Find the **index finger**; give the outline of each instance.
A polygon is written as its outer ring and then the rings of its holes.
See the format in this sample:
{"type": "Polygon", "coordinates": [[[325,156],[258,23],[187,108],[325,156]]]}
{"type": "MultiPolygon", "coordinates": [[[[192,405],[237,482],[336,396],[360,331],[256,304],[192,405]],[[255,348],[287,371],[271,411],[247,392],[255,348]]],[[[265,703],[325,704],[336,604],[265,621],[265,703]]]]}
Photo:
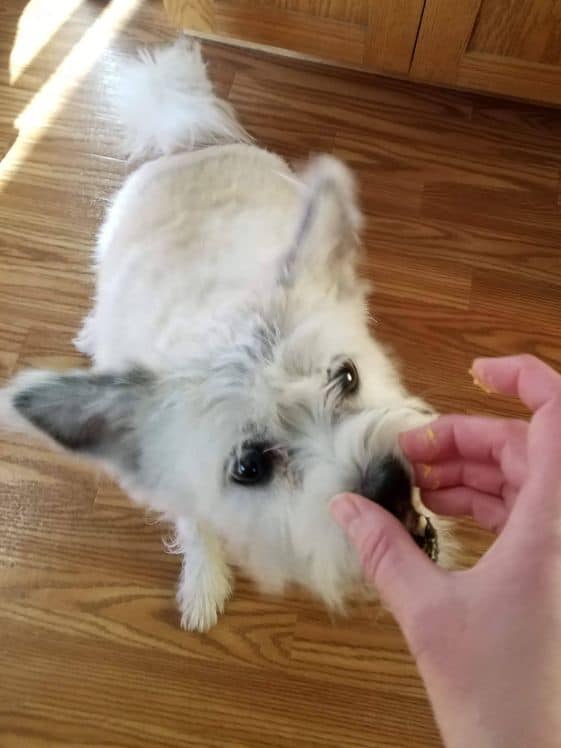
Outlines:
{"type": "Polygon", "coordinates": [[[557,398],[561,398],[561,375],[538,358],[528,354],[494,358],[480,358],[475,360],[472,369],[475,382],[491,393],[495,392],[507,395],[517,396],[531,411],[535,411],[547,403],[557,398]]]}
{"type": "Polygon", "coordinates": [[[399,438],[400,445],[406,457],[412,462],[432,463],[443,460],[463,459],[483,463],[492,462],[499,463],[503,450],[508,443],[518,442],[524,443],[527,435],[528,425],[525,421],[514,419],[500,419],[484,417],[455,415],[446,415],[438,418],[428,425],[401,434],[399,438]]]}

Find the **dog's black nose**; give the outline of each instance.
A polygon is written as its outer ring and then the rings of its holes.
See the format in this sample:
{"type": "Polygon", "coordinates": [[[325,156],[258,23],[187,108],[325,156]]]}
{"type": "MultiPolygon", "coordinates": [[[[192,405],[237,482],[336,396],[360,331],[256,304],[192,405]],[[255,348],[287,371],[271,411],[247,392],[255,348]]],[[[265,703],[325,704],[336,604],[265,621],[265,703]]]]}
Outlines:
{"type": "Polygon", "coordinates": [[[411,499],[412,491],[412,485],[410,476],[402,462],[395,456],[389,455],[380,462],[371,462],[364,474],[360,490],[362,495],[376,502],[399,519],[404,525],[412,509],[411,499]]]}
{"type": "Polygon", "coordinates": [[[438,536],[429,518],[420,516],[412,505],[412,484],[410,476],[405,466],[397,457],[389,455],[380,462],[372,462],[364,474],[360,490],[363,496],[377,503],[396,517],[409,531],[415,541],[434,562],[438,559],[439,551],[438,536]]]}

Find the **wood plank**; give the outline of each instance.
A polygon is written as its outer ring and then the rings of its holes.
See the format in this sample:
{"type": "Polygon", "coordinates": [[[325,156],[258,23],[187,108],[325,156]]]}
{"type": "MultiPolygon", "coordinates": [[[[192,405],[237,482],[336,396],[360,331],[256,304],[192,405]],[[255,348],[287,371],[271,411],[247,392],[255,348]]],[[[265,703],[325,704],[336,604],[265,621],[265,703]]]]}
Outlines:
{"type": "Polygon", "coordinates": [[[215,30],[216,19],[215,12],[215,0],[163,0],[170,22],[179,28],[203,32],[211,32],[215,30]]]}
{"type": "Polygon", "coordinates": [[[453,84],[456,80],[458,68],[466,51],[482,0],[463,0],[463,2],[450,2],[450,0],[426,0],[424,7],[419,34],[410,72],[413,77],[428,81],[453,84]]]}
{"type": "Polygon", "coordinates": [[[410,74],[414,78],[485,92],[501,94],[551,104],[561,104],[561,68],[557,58],[561,49],[560,32],[561,27],[557,21],[559,2],[542,4],[529,0],[517,5],[501,0],[471,0],[463,4],[450,3],[445,0],[427,0],[410,74]],[[550,52],[524,52],[524,47],[515,48],[525,23],[530,24],[536,38],[531,44],[546,45],[550,52]],[[517,34],[512,32],[518,20],[522,25],[516,26],[517,34]]]}
{"type": "Polygon", "coordinates": [[[250,0],[256,7],[256,14],[263,6],[268,6],[312,16],[329,18],[340,21],[366,26],[368,19],[368,0],[250,0]]]}
{"type": "MultiPolygon", "coordinates": [[[[254,15],[273,9],[298,13],[302,15],[320,18],[327,18],[348,23],[366,26],[368,22],[369,3],[365,0],[319,0],[246,0],[247,7],[252,6],[254,15]]],[[[164,5],[167,11],[171,22],[178,27],[200,31],[216,31],[216,19],[214,5],[214,0],[164,0],[164,5]]],[[[230,4],[237,6],[238,2],[230,4]]]]}
{"type": "Polygon", "coordinates": [[[210,32],[224,38],[230,37],[238,42],[259,44],[332,62],[344,63],[394,73],[406,73],[409,69],[423,6],[423,0],[385,0],[375,3],[350,3],[346,0],[244,0],[235,3],[228,0],[165,0],[165,6],[173,23],[181,28],[202,32],[210,32]]]}
{"type": "Polygon", "coordinates": [[[520,272],[498,272],[491,275],[478,269],[474,272],[470,305],[477,315],[486,316],[489,321],[489,331],[481,334],[478,345],[486,347],[488,351],[509,354],[512,350],[527,351],[548,361],[557,368],[561,368],[561,350],[558,339],[561,316],[561,293],[558,285],[543,281],[539,282],[527,278],[520,272]],[[509,330],[508,335],[499,335],[499,330],[509,330]]]}
{"type": "Polygon", "coordinates": [[[182,746],[243,748],[291,748],[296,745],[354,748],[362,743],[363,735],[377,731],[376,747],[390,748],[400,736],[413,748],[438,744],[434,727],[427,731],[424,725],[422,700],[404,696],[397,699],[383,691],[365,693],[360,687],[339,688],[338,684],[309,682],[302,678],[275,675],[275,687],[271,688],[270,673],[265,670],[193,660],[188,663],[175,653],[164,654],[156,650],[139,655],[138,647],[117,641],[103,642],[102,633],[94,638],[76,622],[63,616],[57,629],[43,628],[50,638],[50,647],[38,649],[33,645],[42,629],[40,620],[27,620],[15,613],[4,631],[4,641],[11,648],[29,644],[17,663],[7,656],[5,646],[0,652],[1,670],[11,682],[18,675],[9,702],[3,702],[0,713],[5,748],[16,745],[17,736],[31,736],[36,745],[61,745],[64,740],[71,745],[104,743],[122,748],[163,747],[182,746]],[[143,696],[149,681],[152,694],[150,709],[143,708],[143,696]],[[85,708],[88,693],[99,692],[100,698],[85,708]],[[91,644],[96,646],[98,657],[95,667],[91,666],[91,644]],[[192,694],[184,699],[186,677],[192,683],[192,694]],[[122,671],[130,672],[127,688],[123,690],[122,671]],[[347,719],[349,708],[357,713],[351,721],[347,719]],[[76,668],[69,668],[67,662],[75,662],[76,668]],[[366,708],[356,710],[356,704],[363,704],[366,708]],[[315,713],[315,720],[308,719],[311,712],[315,713]],[[322,724],[329,725],[329,730],[321,729],[322,724]]]}
{"type": "Polygon", "coordinates": [[[542,64],[478,53],[465,54],[459,69],[456,81],[458,85],[481,91],[498,92],[506,95],[548,104],[554,104],[561,105],[561,66],[542,64]]]}
{"type": "Polygon", "coordinates": [[[483,0],[472,37],[469,43],[468,51],[512,58],[522,61],[555,65],[561,65],[561,0],[518,0],[514,3],[509,0],[483,0]]]}
{"type": "Polygon", "coordinates": [[[379,2],[369,3],[368,28],[363,62],[364,66],[384,72],[404,74],[409,72],[424,6],[424,0],[380,0],[379,2]]]}
{"type": "Polygon", "coordinates": [[[271,7],[265,7],[257,14],[252,3],[243,0],[234,4],[223,0],[214,0],[216,16],[215,32],[232,38],[292,51],[319,58],[326,61],[360,65],[363,58],[366,30],[361,26],[321,17],[308,16],[271,7]]]}

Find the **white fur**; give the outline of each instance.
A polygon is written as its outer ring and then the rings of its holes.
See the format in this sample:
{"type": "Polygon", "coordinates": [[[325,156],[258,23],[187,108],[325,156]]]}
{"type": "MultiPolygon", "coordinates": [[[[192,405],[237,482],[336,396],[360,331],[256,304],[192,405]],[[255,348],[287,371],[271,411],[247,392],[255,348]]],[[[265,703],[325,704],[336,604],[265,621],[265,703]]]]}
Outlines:
{"type": "Polygon", "coordinates": [[[249,142],[250,138],[237,121],[229,104],[213,95],[212,85],[207,77],[199,45],[183,37],[173,45],[139,50],[138,59],[129,59],[123,69],[118,89],[117,104],[121,121],[125,126],[125,148],[133,159],[167,155],[181,149],[221,142],[249,142]]]}
{"type": "MultiPolygon", "coordinates": [[[[241,566],[267,590],[280,590],[293,580],[305,586],[337,609],[361,582],[356,557],[328,512],[329,499],[339,492],[354,489],[367,465],[397,451],[397,434],[404,429],[427,421],[431,414],[424,403],[406,392],[386,351],[369,333],[365,284],[358,279],[354,263],[360,219],[352,177],[340,163],[326,157],[311,163],[303,174],[294,174],[281,158],[255,146],[237,142],[161,158],[144,164],[127,179],[108,212],[96,249],[97,287],[95,304],[76,342],[93,359],[94,372],[122,372],[122,380],[110,383],[111,397],[95,395],[104,382],[72,375],[60,385],[82,393],[67,418],[81,418],[108,433],[109,447],[96,443],[92,454],[114,471],[134,499],[164,513],[176,526],[176,549],[185,555],[178,596],[182,626],[203,631],[213,625],[232,589],[228,561],[241,566]],[[273,479],[267,485],[246,487],[230,482],[229,462],[245,440],[265,436],[277,453],[273,479]],[[349,400],[338,400],[327,376],[342,356],[353,359],[361,377],[360,391],[349,400]],[[126,373],[133,364],[153,373],[151,380],[130,383],[126,373]],[[117,402],[120,421],[112,423],[117,402]],[[80,401],[89,398],[85,413],[80,401]]],[[[248,139],[224,103],[214,97],[197,47],[183,44],[148,54],[130,66],[123,82],[128,145],[134,154],[164,154],[199,143],[248,139]]],[[[19,381],[4,397],[5,402],[27,386],[19,381]]],[[[59,426],[66,428],[58,393],[59,426]]],[[[91,457],[89,442],[80,451],[91,457]]]]}
{"type": "Polygon", "coordinates": [[[176,521],[176,533],[174,542],[168,549],[175,553],[180,553],[183,557],[181,576],[177,592],[177,600],[181,615],[181,627],[191,631],[205,631],[215,625],[219,614],[223,613],[225,601],[230,597],[232,589],[230,569],[226,562],[219,538],[211,531],[206,530],[203,524],[183,518],[176,521]]]}

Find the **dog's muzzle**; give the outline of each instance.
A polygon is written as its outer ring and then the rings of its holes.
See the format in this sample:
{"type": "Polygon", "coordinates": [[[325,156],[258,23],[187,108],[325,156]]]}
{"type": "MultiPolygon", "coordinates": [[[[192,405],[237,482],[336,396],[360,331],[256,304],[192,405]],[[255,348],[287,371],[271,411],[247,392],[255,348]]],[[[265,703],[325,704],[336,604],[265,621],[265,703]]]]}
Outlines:
{"type": "Polygon", "coordinates": [[[367,498],[377,503],[396,517],[407,529],[419,547],[434,561],[438,561],[438,537],[436,531],[429,518],[421,515],[414,508],[412,502],[412,484],[409,472],[398,458],[390,455],[379,462],[372,462],[368,467],[364,475],[360,488],[360,493],[367,498]]]}

